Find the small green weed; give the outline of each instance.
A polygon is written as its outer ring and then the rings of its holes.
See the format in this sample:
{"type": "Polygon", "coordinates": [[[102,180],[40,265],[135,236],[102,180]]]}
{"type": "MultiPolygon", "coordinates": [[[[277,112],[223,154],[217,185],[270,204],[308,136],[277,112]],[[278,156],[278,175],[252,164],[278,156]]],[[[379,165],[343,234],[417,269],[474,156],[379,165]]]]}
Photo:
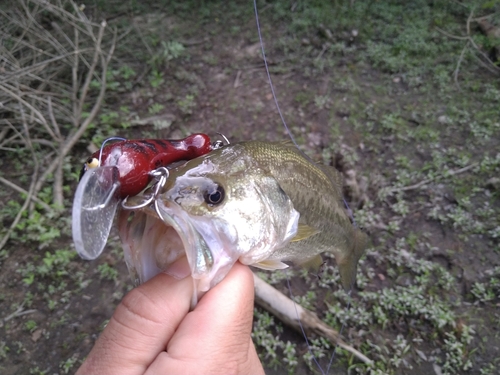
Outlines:
{"type": "Polygon", "coordinates": [[[7,346],[5,341],[0,341],[0,359],[4,359],[7,358],[8,353],[10,352],[10,348],[7,346]]]}
{"type": "Polygon", "coordinates": [[[98,271],[101,279],[108,280],[116,282],[118,278],[118,271],[110,265],[107,263],[101,263],[97,268],[98,271]]]}
{"type": "Polygon", "coordinates": [[[155,89],[160,87],[165,81],[163,77],[163,73],[157,70],[153,70],[149,78],[149,81],[151,85],[151,87],[155,88],[155,89]]]}
{"type": "Polygon", "coordinates": [[[190,94],[187,94],[184,98],[177,101],[177,104],[181,112],[185,115],[191,115],[196,105],[195,100],[195,96],[190,94]]]}
{"type": "Polygon", "coordinates": [[[166,64],[172,60],[179,58],[183,53],[185,51],[185,47],[180,43],[176,41],[168,41],[170,42],[161,41],[158,49],[157,47],[157,53],[151,57],[149,63],[153,68],[159,70],[163,68],[166,64]]]}
{"type": "Polygon", "coordinates": [[[24,326],[25,330],[26,330],[31,333],[35,331],[36,330],[38,326],[36,322],[33,320],[29,320],[27,321],[26,321],[24,326]]]}
{"type": "Polygon", "coordinates": [[[30,368],[29,373],[31,375],[47,375],[49,372],[49,370],[39,370],[41,369],[37,366],[30,368]]]}
{"type": "Polygon", "coordinates": [[[298,361],[295,349],[291,343],[287,341],[286,343],[278,338],[278,336],[274,336],[271,331],[281,332],[282,329],[280,325],[275,323],[273,318],[269,313],[254,309],[254,326],[252,332],[252,338],[255,344],[264,350],[259,351],[260,359],[270,367],[277,368],[284,366],[286,366],[289,374],[293,374],[298,361]]]}
{"type": "Polygon", "coordinates": [[[163,104],[158,103],[154,103],[148,108],[148,112],[153,115],[155,115],[161,112],[165,107],[163,104]]]}
{"type": "Polygon", "coordinates": [[[62,362],[59,367],[64,374],[68,374],[77,362],[78,360],[78,354],[74,354],[69,358],[62,362]]]}

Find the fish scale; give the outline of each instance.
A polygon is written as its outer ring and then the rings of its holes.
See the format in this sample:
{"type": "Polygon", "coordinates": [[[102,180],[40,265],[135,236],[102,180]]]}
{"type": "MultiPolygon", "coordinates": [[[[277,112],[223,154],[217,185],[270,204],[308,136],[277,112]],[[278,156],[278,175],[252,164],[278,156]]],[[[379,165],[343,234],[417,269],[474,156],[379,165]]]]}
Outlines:
{"type": "MultiPolygon", "coordinates": [[[[182,244],[194,279],[197,292],[194,301],[223,278],[236,261],[269,270],[286,268],[285,260],[302,265],[320,264],[322,251],[334,254],[339,270],[342,284],[345,289],[350,289],[355,280],[357,264],[366,244],[366,235],[352,224],[344,207],[341,194],[341,176],[335,169],[313,163],[291,144],[253,141],[229,145],[169,170],[170,175],[156,201],[156,222],[152,228],[158,233],[165,233],[162,242],[148,244],[152,254],[180,250],[168,243],[182,244]],[[175,229],[167,231],[161,227],[175,229]]],[[[126,252],[135,256],[127,256],[129,268],[135,272],[143,283],[153,273],[145,267],[149,264],[168,272],[170,266],[168,254],[157,257],[155,262],[134,262],[144,250],[146,233],[138,233],[131,229],[142,227],[136,222],[145,220],[145,215],[137,213],[130,221],[125,217],[122,221],[121,234],[126,252]]]]}
{"type": "Polygon", "coordinates": [[[293,202],[294,207],[300,214],[299,223],[317,229],[318,233],[299,241],[293,241],[285,247],[276,249],[268,259],[287,260],[300,264],[306,263],[322,252],[330,252],[334,254],[340,268],[342,284],[346,289],[350,288],[355,279],[356,265],[364,250],[366,239],[365,234],[353,226],[344,206],[341,189],[342,179],[340,173],[333,168],[313,163],[304,157],[300,151],[292,145],[285,143],[271,143],[255,141],[243,143],[245,148],[250,154],[257,164],[267,165],[270,172],[293,202]]]}

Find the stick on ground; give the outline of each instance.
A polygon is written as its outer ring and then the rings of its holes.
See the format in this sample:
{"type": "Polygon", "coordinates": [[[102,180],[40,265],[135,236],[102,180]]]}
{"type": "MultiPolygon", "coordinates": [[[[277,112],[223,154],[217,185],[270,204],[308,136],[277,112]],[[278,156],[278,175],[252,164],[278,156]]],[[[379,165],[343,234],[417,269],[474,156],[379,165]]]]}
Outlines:
{"type": "Polygon", "coordinates": [[[372,365],[372,361],[357,350],[343,341],[339,336],[338,332],[326,324],[314,313],[302,307],[254,274],[255,294],[255,301],[258,305],[271,313],[277,317],[283,322],[298,331],[302,332],[299,322],[299,318],[305,332],[314,333],[329,340],[334,345],[338,345],[351,353],[363,362],[372,365]]]}

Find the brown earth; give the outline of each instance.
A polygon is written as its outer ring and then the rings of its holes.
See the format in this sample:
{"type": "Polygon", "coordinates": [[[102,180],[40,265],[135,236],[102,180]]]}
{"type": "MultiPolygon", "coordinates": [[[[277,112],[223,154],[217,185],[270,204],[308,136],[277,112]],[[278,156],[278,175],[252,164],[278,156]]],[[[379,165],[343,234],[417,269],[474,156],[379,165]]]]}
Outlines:
{"type": "MultiPolygon", "coordinates": [[[[239,19],[206,18],[201,21],[194,18],[183,19],[163,9],[152,14],[115,17],[110,23],[130,22],[140,30],[148,29],[168,41],[171,34],[186,48],[181,58],[165,62],[159,71],[164,82],[155,88],[151,86],[149,65],[129,51],[117,53],[116,66],[128,65],[136,72],[129,88],[109,92],[104,111],[118,111],[120,121],[132,123],[124,130],[118,124],[105,124],[113,133],[108,136],[180,138],[192,132],[222,133],[233,142],[255,139],[276,141],[288,137],[275,106],[260,54],[260,47],[251,10],[245,10],[239,19]],[[150,109],[155,104],[164,105],[157,114],[175,121],[166,129],[156,130],[150,125],[133,125],[135,120],[151,117],[150,109]]],[[[390,134],[376,143],[349,120],[359,109],[374,105],[385,108],[418,107],[429,99],[429,95],[417,93],[403,81],[372,67],[364,61],[357,61],[355,56],[338,54],[327,67],[317,67],[323,41],[315,33],[301,43],[291,44],[288,51],[286,43],[292,38],[284,24],[266,24],[264,28],[269,61],[278,98],[286,121],[301,147],[315,160],[325,159],[338,167],[355,170],[360,185],[366,176],[372,184],[361,188],[367,199],[375,202],[379,188],[393,178],[394,156],[403,153],[419,168],[432,158],[427,154],[422,154],[418,144],[409,144],[390,134]],[[350,150],[354,150],[360,159],[349,160],[350,150]],[[345,147],[332,152],[331,144],[345,147]],[[345,87],[338,85],[346,76],[345,87]]],[[[104,254],[97,261],[86,262],[73,257],[63,264],[66,274],[43,273],[39,267],[44,264],[45,252],[71,248],[71,239],[67,233],[47,248],[40,248],[36,241],[11,240],[7,246],[8,256],[0,258],[0,372],[6,375],[72,373],[88,352],[124,294],[132,287],[121,253],[117,234],[113,231],[104,254]],[[31,267],[36,276],[32,283],[23,282],[31,267]],[[107,265],[118,273],[105,273],[108,268],[101,265],[107,265]]],[[[456,309],[458,318],[476,325],[476,341],[484,341],[472,372],[459,373],[475,373],[498,358],[500,347],[498,339],[498,305],[477,303],[469,296],[473,283],[483,278],[486,265],[500,266],[499,254],[483,235],[471,235],[465,240],[454,229],[428,217],[429,206],[450,196],[453,192],[441,192],[435,187],[431,190],[408,191],[413,210],[403,219],[398,236],[402,237],[412,233],[428,233],[428,241],[435,251],[417,250],[416,255],[439,264],[459,280],[452,294],[467,302],[456,309]]],[[[387,274],[388,265],[377,263],[377,252],[370,252],[361,268],[372,267],[378,276],[369,281],[364,291],[377,291],[396,283],[387,274]]],[[[394,243],[393,234],[384,227],[373,225],[369,230],[375,249],[394,243]]],[[[413,328],[403,319],[383,331],[379,326],[372,334],[381,339],[411,332],[413,328]]],[[[411,359],[414,370],[399,369],[399,374],[431,374],[435,371],[432,362],[419,360],[415,354],[411,359]]],[[[293,341],[299,358],[308,351],[303,337],[285,327],[282,339],[293,341]]],[[[71,156],[76,170],[87,155],[86,142],[81,142],[71,156]]],[[[443,139],[443,147],[459,147],[464,138],[456,132],[443,139]]],[[[392,217],[387,207],[377,207],[372,211],[380,215],[379,224],[387,224],[392,217]]],[[[346,325],[344,335],[358,346],[362,344],[354,328],[346,325]]],[[[300,279],[294,279],[291,284],[298,295],[306,291],[309,285],[300,279]]],[[[432,342],[420,346],[421,351],[438,355],[432,342]]],[[[269,367],[268,373],[287,373],[285,366],[269,367]]],[[[299,364],[296,373],[313,373],[303,364],[299,364]]],[[[345,362],[338,361],[338,373],[346,373],[345,362]]],[[[364,202],[351,201],[352,205],[362,209],[364,202]]],[[[320,313],[325,306],[319,302],[315,309],[320,313]]],[[[16,196],[4,194],[5,203],[16,196]]],[[[488,147],[499,147],[497,138],[488,147]]],[[[498,210],[499,203],[496,198],[491,204],[498,210]]],[[[115,79],[124,85],[124,78],[119,76],[115,79]]],[[[431,329],[424,325],[415,329],[431,329]]],[[[71,191],[65,197],[71,201],[71,191]]],[[[404,278],[396,281],[404,284],[404,278]]]]}

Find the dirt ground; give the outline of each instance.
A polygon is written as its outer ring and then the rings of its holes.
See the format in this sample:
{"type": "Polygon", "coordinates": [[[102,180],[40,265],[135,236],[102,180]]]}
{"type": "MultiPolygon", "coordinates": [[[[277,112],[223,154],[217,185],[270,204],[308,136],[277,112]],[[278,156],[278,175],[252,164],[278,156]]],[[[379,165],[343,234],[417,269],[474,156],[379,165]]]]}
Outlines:
{"type": "MultiPolygon", "coordinates": [[[[338,330],[344,321],[343,338],[377,363],[371,369],[340,350],[330,373],[415,374],[497,374],[500,355],[500,238],[499,165],[500,104],[499,76],[480,68],[472,58],[463,62],[461,88],[456,87],[452,75],[462,47],[457,45],[454,54],[435,56],[436,69],[447,69],[445,78],[426,72],[414,73],[382,64],[375,56],[376,27],[369,36],[360,25],[345,25],[334,31],[325,24],[291,30],[293,16],[281,16],[278,10],[302,6],[271,2],[261,6],[263,33],[274,86],[286,121],[301,148],[313,159],[335,166],[344,173],[346,195],[361,226],[369,233],[372,243],[362,261],[350,310],[335,281],[335,260],[328,258],[325,281],[296,269],[291,274],[293,291],[300,303],[313,310],[338,330]]],[[[71,158],[73,176],[88,155],[87,146],[109,136],[179,138],[194,132],[223,133],[232,143],[254,139],[276,141],[289,138],[274,103],[262,61],[252,4],[241,0],[225,9],[220,3],[205,4],[192,14],[181,6],[139,6],[132,12],[119,12],[96,3],[87,5],[88,17],[107,17],[111,26],[131,25],[129,35],[120,40],[110,75],[111,85],[98,123],[76,147],[71,158]],[[175,45],[163,43],[176,42],[184,47],[176,58],[175,45]],[[156,63],[143,57],[158,50],[156,63]]],[[[69,230],[71,199],[78,182],[71,179],[66,197],[68,207],[61,236],[48,243],[21,236],[22,230],[9,241],[0,257],[0,374],[72,374],[88,352],[124,294],[132,288],[116,231],[112,231],[105,253],[96,261],[82,261],[75,256],[69,230]]],[[[304,338],[256,308],[255,341],[268,373],[320,373],[311,363],[304,338]],[[294,348],[292,355],[284,354],[288,345],[294,348]],[[292,365],[283,358],[299,361],[292,365]]],[[[319,339],[311,343],[324,368],[334,348],[319,339]]],[[[15,178],[19,170],[7,167],[12,155],[3,151],[2,175],[15,178]]],[[[287,293],[283,274],[268,277],[277,288],[287,293]]],[[[2,193],[3,207],[17,197],[11,191],[2,193]]],[[[454,13],[456,24],[464,20],[454,13]]],[[[3,215],[4,227],[10,221],[3,215]]]]}

